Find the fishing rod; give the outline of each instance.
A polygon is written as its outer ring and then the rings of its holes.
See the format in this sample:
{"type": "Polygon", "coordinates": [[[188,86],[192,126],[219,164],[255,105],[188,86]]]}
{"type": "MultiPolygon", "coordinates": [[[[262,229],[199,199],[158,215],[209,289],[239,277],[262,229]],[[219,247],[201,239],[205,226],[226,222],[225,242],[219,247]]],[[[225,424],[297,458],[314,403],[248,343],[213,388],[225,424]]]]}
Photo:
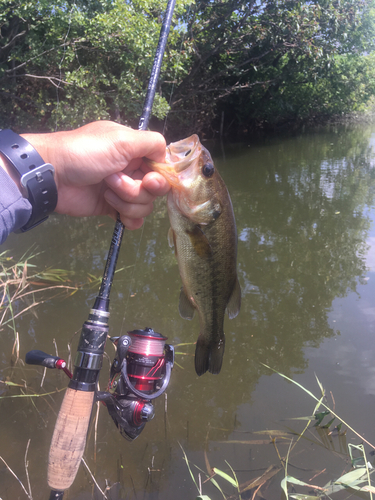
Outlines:
{"type": "MultiPolygon", "coordinates": [[[[118,215],[112,238],[99,292],[87,320],[83,325],[74,364],[74,371],[64,396],[55,427],[49,452],[48,469],[48,484],[51,489],[50,500],[61,500],[65,490],[69,488],[75,479],[84,451],[91,414],[95,400],[103,401],[122,435],[131,440],[138,436],[146,424],[153,416],[153,409],[150,401],[162,394],[168,385],[174,358],[173,348],[165,343],[166,338],[149,328],[134,331],[120,337],[111,338],[117,348],[117,354],[112,364],[108,391],[102,392],[96,391],[97,383],[102,363],[105,346],[109,330],[109,297],[125,228],[118,215]]],[[[176,0],[169,0],[164,17],[150,77],[142,114],[139,123],[139,130],[146,130],[148,126],[176,0]]],[[[51,356],[41,351],[32,351],[26,355],[26,362],[54,368],[66,368],[66,363],[60,358],[51,356]]]]}

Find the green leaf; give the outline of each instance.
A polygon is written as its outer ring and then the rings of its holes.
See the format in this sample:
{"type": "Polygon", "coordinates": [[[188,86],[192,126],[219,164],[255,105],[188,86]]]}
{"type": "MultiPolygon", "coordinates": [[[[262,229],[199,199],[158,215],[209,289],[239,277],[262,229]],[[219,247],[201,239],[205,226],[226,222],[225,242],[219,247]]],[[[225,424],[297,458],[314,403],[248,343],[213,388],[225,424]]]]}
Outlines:
{"type": "Polygon", "coordinates": [[[221,477],[227,481],[233,486],[237,488],[237,482],[230,476],[224,472],[216,468],[213,468],[214,473],[221,477]]]}
{"type": "Polygon", "coordinates": [[[375,487],[371,485],[366,485],[361,488],[362,491],[368,491],[372,493],[375,493],[375,487]]]}
{"type": "Polygon", "coordinates": [[[212,477],[210,477],[210,481],[220,492],[223,496],[224,499],[225,497],[225,496],[220,486],[216,480],[212,477]]]}
{"type": "Polygon", "coordinates": [[[315,415],[311,415],[313,416],[300,417],[296,417],[288,418],[288,420],[297,420],[306,421],[310,421],[315,419],[315,415]]]}
{"type": "Polygon", "coordinates": [[[288,500],[288,490],[287,481],[287,477],[284,477],[281,482],[280,484],[282,489],[283,490],[286,497],[288,500]]]}
{"type": "Polygon", "coordinates": [[[322,498],[321,496],[317,496],[301,494],[297,493],[298,494],[290,494],[289,497],[290,498],[298,500],[321,500],[322,498]]]}
{"type": "Polygon", "coordinates": [[[325,395],[325,391],[322,384],[321,383],[318,378],[316,374],[315,375],[316,379],[318,384],[321,391],[321,395],[323,396],[325,395]]]}
{"type": "Polygon", "coordinates": [[[302,486],[306,486],[310,488],[311,488],[311,484],[306,483],[291,476],[286,476],[285,479],[288,483],[290,483],[302,486]]]}
{"type": "Polygon", "coordinates": [[[334,422],[335,418],[334,416],[330,421],[322,426],[324,428],[329,429],[333,422],[334,422]]]}
{"type": "Polygon", "coordinates": [[[325,416],[330,414],[330,411],[326,411],[328,410],[319,413],[316,413],[314,416],[317,421],[314,425],[315,426],[319,426],[322,421],[323,420],[325,416]]]}
{"type": "Polygon", "coordinates": [[[0,380],[0,383],[2,383],[8,386],[12,386],[25,388],[25,385],[23,384],[17,384],[10,381],[2,380],[0,380]]]}
{"type": "Polygon", "coordinates": [[[349,486],[356,481],[357,481],[365,476],[366,476],[366,469],[364,468],[357,468],[352,471],[343,475],[335,481],[334,480],[334,484],[342,484],[349,485],[349,486]]]}

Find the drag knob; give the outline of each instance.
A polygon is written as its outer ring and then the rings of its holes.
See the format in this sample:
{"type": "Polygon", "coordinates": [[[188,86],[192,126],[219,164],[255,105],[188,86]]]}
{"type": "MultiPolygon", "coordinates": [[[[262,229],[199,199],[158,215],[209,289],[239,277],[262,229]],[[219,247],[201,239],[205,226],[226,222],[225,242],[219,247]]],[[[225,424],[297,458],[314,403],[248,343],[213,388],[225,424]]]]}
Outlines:
{"type": "Polygon", "coordinates": [[[133,417],[133,420],[134,424],[138,426],[144,424],[149,421],[154,417],[154,408],[152,404],[148,402],[141,402],[137,401],[139,402],[135,402],[133,417]]]}
{"type": "Polygon", "coordinates": [[[145,403],[140,413],[140,415],[142,422],[147,422],[153,419],[154,417],[154,408],[152,404],[150,403],[145,403]]]}

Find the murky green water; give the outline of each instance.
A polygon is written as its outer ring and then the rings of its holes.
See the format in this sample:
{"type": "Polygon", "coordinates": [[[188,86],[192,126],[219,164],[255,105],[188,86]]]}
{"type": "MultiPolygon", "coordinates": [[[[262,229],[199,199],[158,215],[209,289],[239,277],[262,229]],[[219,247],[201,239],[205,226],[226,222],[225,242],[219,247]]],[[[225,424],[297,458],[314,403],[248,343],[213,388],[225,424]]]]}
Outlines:
{"type": "MultiPolygon", "coordinates": [[[[327,391],[327,404],[369,441],[375,443],[373,420],[375,388],[374,334],[375,326],[375,259],[374,248],[375,128],[357,126],[327,130],[255,144],[209,146],[233,199],[239,235],[239,278],[243,293],[241,314],[234,320],[225,320],[226,350],[221,375],[196,377],[193,360],[194,345],[199,329],[197,317],[191,322],[181,319],[177,308],[180,285],[178,268],[166,237],[169,226],[164,199],[158,202],[153,216],[148,218],[142,230],[125,234],[111,297],[110,335],[150,326],[167,336],[170,344],[189,343],[176,348],[177,360],[167,394],[156,401],[156,416],[136,441],[129,443],[120,436],[103,406],[100,410],[96,438],[92,428],[84,456],[102,490],[109,486],[108,499],[194,499],[198,493],[183,457],[183,447],[198,483],[198,466],[204,483],[207,458],[209,465],[230,473],[229,463],[242,484],[259,478],[270,466],[281,467],[279,456],[286,456],[290,440],[281,436],[269,443],[276,430],[301,432],[307,422],[290,419],[312,414],[316,402],[295,385],[274,374],[266,365],[288,376],[320,397],[315,372],[327,391]]],[[[49,370],[40,388],[43,370],[18,363],[11,367],[14,332],[6,325],[0,333],[0,378],[27,385],[33,392],[54,394],[37,398],[10,398],[28,391],[11,386],[0,403],[0,455],[27,488],[24,453],[30,439],[27,460],[31,487],[34,500],[49,498],[46,477],[48,450],[63,392],[54,392],[67,386],[65,374],[49,370]]],[[[42,252],[31,261],[39,268],[61,268],[71,271],[71,284],[86,283],[89,275],[101,277],[114,224],[109,219],[85,220],[56,216],[26,235],[12,235],[2,248],[18,259],[32,246],[31,253],[42,252]]],[[[16,319],[21,359],[29,349],[40,349],[69,358],[68,343],[74,354],[79,331],[92,306],[97,290],[96,285],[54,298],[41,293],[46,301],[16,319]]],[[[346,444],[361,442],[351,431],[344,437],[319,432],[311,426],[290,453],[287,473],[306,481],[321,472],[311,483],[323,486],[349,468],[346,444]]],[[[75,482],[64,498],[79,500],[102,497],[82,465],[75,482]]],[[[0,461],[0,499],[11,500],[28,498],[17,481],[0,461]]],[[[281,498],[282,469],[258,490],[264,499],[281,498]]],[[[202,491],[213,499],[223,498],[215,487],[205,482],[202,491]]],[[[217,481],[228,496],[236,491],[220,477],[217,481]]],[[[104,388],[109,366],[107,361],[100,375],[104,388]]],[[[241,496],[252,499],[254,488],[241,496]]],[[[114,350],[108,343],[107,352],[111,358],[114,350]]],[[[296,487],[297,491],[307,493],[307,488],[296,487]]]]}

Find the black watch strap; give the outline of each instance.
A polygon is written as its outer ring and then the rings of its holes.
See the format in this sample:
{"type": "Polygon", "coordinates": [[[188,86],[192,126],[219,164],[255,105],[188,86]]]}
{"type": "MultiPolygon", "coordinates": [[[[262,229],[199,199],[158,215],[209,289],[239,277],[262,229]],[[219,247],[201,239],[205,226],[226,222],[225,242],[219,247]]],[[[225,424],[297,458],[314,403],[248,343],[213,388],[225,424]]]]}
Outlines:
{"type": "Polygon", "coordinates": [[[52,165],[44,162],[42,158],[30,143],[10,129],[0,130],[0,152],[20,176],[20,183],[22,195],[27,198],[32,206],[32,214],[27,224],[20,229],[21,233],[31,229],[47,219],[49,214],[53,212],[57,204],[57,189],[54,177],[54,169],[52,165]]]}

